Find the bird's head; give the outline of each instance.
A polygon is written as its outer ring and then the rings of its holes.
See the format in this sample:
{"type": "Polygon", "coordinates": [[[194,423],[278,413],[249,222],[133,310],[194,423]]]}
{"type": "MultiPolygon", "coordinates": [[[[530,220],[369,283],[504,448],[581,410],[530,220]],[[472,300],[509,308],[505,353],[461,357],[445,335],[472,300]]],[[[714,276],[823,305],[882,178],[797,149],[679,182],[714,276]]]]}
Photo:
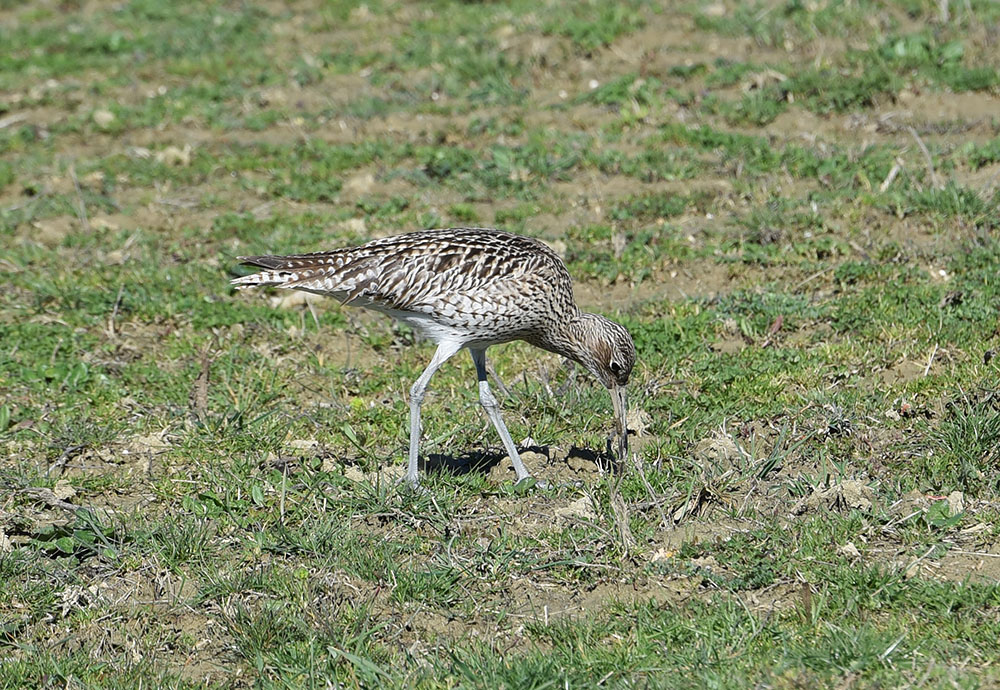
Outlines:
{"type": "Polygon", "coordinates": [[[626,423],[627,409],[626,389],[636,358],[634,342],[629,332],[621,325],[602,316],[593,314],[581,314],[579,330],[580,347],[576,348],[573,357],[587,368],[610,391],[614,408],[617,434],[619,439],[618,448],[619,460],[624,461],[627,451],[627,427],[626,423]]]}
{"type": "Polygon", "coordinates": [[[596,327],[592,333],[591,346],[594,357],[588,369],[609,389],[626,386],[635,362],[635,347],[630,333],[621,325],[603,317],[597,316],[596,327]]]}

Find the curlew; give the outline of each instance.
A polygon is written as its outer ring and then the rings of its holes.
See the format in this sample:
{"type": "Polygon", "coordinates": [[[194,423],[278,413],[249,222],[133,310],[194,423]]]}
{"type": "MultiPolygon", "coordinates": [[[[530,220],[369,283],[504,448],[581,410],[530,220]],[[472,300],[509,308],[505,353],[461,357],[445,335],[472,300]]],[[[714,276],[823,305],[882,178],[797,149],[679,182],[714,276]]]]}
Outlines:
{"type": "Polygon", "coordinates": [[[441,365],[464,347],[469,350],[477,373],[480,402],[511,459],[519,482],[530,476],[501,417],[499,405],[487,382],[486,348],[519,339],[580,363],[611,392],[620,460],[627,453],[626,386],[636,358],[632,337],[624,327],[602,316],[581,311],[575,304],[571,278],[561,258],[545,244],[533,239],[493,229],[459,228],[416,232],[375,240],[359,246],[298,255],[238,257],[244,264],[265,270],[232,280],[237,289],[264,286],[301,290],[334,297],[343,303],[386,313],[414,329],[438,346],[430,362],[410,389],[410,435],[406,482],[417,486],[421,404],[430,379],[441,365]]]}

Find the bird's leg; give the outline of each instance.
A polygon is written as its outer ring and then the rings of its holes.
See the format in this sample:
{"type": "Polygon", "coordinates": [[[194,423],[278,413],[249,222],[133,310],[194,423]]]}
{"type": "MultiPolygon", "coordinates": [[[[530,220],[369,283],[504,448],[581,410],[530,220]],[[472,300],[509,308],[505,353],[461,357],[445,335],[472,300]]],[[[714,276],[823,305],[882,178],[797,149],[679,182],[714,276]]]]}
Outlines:
{"type": "Polygon", "coordinates": [[[480,400],[481,404],[497,431],[506,450],[512,461],[519,482],[530,477],[530,474],[522,462],[515,445],[501,417],[498,402],[491,392],[487,379],[485,349],[469,349],[477,371],[480,400]]]}
{"type": "Polygon", "coordinates": [[[422,401],[429,381],[432,376],[441,365],[461,348],[461,344],[453,342],[442,342],[438,346],[431,361],[410,389],[410,438],[408,464],[405,481],[413,487],[418,486],[418,456],[421,431],[420,417],[422,401]]]}

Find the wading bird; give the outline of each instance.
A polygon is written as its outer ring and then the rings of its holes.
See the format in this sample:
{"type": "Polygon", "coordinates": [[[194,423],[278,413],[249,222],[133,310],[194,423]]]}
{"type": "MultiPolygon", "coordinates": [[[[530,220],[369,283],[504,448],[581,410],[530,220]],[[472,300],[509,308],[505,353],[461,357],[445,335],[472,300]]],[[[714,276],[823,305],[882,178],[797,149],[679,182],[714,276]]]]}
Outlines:
{"type": "Polygon", "coordinates": [[[486,348],[519,339],[580,363],[609,389],[614,409],[619,461],[627,454],[626,386],[636,358],[632,337],[624,327],[602,316],[581,311],[575,304],[571,278],[561,258],[545,244],[533,239],[493,229],[459,228],[422,231],[374,240],[360,246],[299,255],[238,257],[244,264],[265,270],[232,280],[237,289],[264,286],[301,290],[334,297],[344,303],[383,312],[412,327],[438,346],[430,362],[410,389],[410,436],[406,482],[417,486],[421,404],[430,378],[441,365],[461,349],[468,347],[477,372],[480,402],[497,431],[512,462],[519,482],[530,477],[501,417],[499,405],[487,382],[486,348]]]}

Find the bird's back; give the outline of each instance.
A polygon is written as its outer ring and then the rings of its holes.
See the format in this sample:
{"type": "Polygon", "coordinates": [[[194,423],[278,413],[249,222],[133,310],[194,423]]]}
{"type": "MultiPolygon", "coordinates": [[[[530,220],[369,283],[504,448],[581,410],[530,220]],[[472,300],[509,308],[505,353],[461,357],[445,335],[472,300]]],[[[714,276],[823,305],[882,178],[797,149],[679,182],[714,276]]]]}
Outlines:
{"type": "Polygon", "coordinates": [[[410,319],[426,319],[469,342],[501,342],[522,338],[534,341],[534,335],[551,327],[553,322],[576,312],[570,277],[561,259],[547,246],[537,240],[496,230],[477,228],[456,228],[415,232],[371,241],[361,246],[316,253],[286,256],[241,257],[245,263],[268,270],[232,281],[240,287],[268,284],[334,296],[342,301],[390,313],[420,326],[410,319]]]}

